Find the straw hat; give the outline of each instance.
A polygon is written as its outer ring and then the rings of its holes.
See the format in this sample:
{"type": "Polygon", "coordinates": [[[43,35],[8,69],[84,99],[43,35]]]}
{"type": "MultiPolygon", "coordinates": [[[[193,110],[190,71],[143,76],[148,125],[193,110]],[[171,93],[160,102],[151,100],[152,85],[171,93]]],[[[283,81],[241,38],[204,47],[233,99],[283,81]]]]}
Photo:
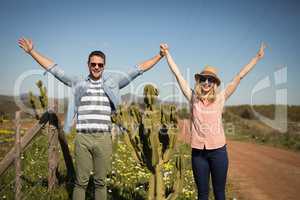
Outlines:
{"type": "Polygon", "coordinates": [[[207,66],[209,65],[205,66],[203,70],[201,71],[203,72],[197,73],[195,75],[195,80],[198,81],[199,81],[200,77],[203,76],[209,76],[214,78],[216,82],[217,85],[219,86],[221,82],[217,74],[217,70],[218,72],[217,68],[216,68],[212,66],[207,66]]]}

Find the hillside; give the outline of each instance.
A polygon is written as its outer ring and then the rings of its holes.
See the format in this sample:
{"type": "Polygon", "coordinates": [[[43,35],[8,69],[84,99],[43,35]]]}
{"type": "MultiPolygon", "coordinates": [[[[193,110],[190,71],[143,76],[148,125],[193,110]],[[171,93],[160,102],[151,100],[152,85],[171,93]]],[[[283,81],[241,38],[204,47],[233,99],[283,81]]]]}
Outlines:
{"type": "Polygon", "coordinates": [[[13,97],[12,96],[0,95],[0,116],[4,116],[10,118],[14,115],[13,113],[18,110],[17,106],[16,105],[13,97]]]}
{"type": "MultiPolygon", "coordinates": [[[[16,111],[19,110],[19,109],[15,102],[14,97],[15,96],[0,95],[0,116],[4,116],[9,119],[12,119],[14,116],[16,111]]],[[[135,102],[136,103],[142,104],[143,102],[143,97],[138,96],[133,94],[128,93],[126,94],[121,96],[122,102],[128,104],[135,102]]],[[[28,105],[29,103],[28,95],[24,94],[20,96],[22,101],[25,105],[28,105]]],[[[64,109],[65,108],[67,108],[67,99],[58,99],[60,100],[55,99],[55,101],[58,101],[59,106],[61,106],[65,103],[64,109]]],[[[184,107],[188,106],[184,103],[166,101],[162,103],[166,104],[173,103],[180,107],[184,107]]],[[[158,99],[158,103],[160,103],[163,101],[159,100],[158,99]]]]}

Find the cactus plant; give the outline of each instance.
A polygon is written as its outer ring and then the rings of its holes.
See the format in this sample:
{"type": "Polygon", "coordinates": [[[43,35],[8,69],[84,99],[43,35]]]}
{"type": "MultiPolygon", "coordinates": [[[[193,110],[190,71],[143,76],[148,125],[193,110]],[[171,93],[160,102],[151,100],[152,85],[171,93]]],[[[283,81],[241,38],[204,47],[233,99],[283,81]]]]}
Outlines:
{"type": "Polygon", "coordinates": [[[33,95],[32,91],[29,91],[29,102],[32,108],[36,119],[39,120],[42,113],[47,108],[48,104],[48,100],[47,91],[45,86],[43,86],[43,82],[40,80],[36,82],[37,87],[39,88],[40,94],[39,98],[38,99],[33,95]]]}
{"type": "Polygon", "coordinates": [[[158,90],[151,85],[146,85],[144,88],[144,98],[145,110],[142,111],[136,104],[133,104],[128,107],[122,106],[119,107],[116,113],[112,118],[114,123],[120,126],[126,133],[124,136],[124,141],[132,148],[133,156],[141,165],[146,167],[151,173],[149,184],[148,195],[147,199],[152,200],[174,200],[182,190],[183,173],[182,160],[181,156],[176,157],[175,178],[173,187],[166,195],[165,186],[162,176],[162,169],[164,164],[169,162],[171,157],[174,153],[178,130],[176,108],[174,105],[165,105],[157,106],[156,102],[158,94],[158,90]]]}

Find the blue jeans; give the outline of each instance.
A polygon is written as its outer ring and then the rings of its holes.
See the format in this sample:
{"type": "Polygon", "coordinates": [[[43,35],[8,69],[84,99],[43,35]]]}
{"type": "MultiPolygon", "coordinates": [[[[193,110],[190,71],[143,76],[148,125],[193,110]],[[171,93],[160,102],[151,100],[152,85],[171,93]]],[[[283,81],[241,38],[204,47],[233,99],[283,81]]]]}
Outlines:
{"type": "Polygon", "coordinates": [[[225,189],[228,167],[228,158],[226,146],[225,144],[223,147],[216,149],[211,150],[203,149],[192,149],[192,167],[195,181],[197,186],[198,192],[198,200],[208,200],[209,192],[209,180],[211,174],[214,196],[216,200],[225,200],[225,189]]]}

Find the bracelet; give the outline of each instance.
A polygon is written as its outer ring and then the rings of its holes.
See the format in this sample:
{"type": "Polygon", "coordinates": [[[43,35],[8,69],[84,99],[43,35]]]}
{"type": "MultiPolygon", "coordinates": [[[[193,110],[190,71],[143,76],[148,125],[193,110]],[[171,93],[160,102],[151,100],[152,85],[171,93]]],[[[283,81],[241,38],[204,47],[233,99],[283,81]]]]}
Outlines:
{"type": "Polygon", "coordinates": [[[257,53],[254,58],[259,60],[260,58],[259,54],[257,53]]]}

